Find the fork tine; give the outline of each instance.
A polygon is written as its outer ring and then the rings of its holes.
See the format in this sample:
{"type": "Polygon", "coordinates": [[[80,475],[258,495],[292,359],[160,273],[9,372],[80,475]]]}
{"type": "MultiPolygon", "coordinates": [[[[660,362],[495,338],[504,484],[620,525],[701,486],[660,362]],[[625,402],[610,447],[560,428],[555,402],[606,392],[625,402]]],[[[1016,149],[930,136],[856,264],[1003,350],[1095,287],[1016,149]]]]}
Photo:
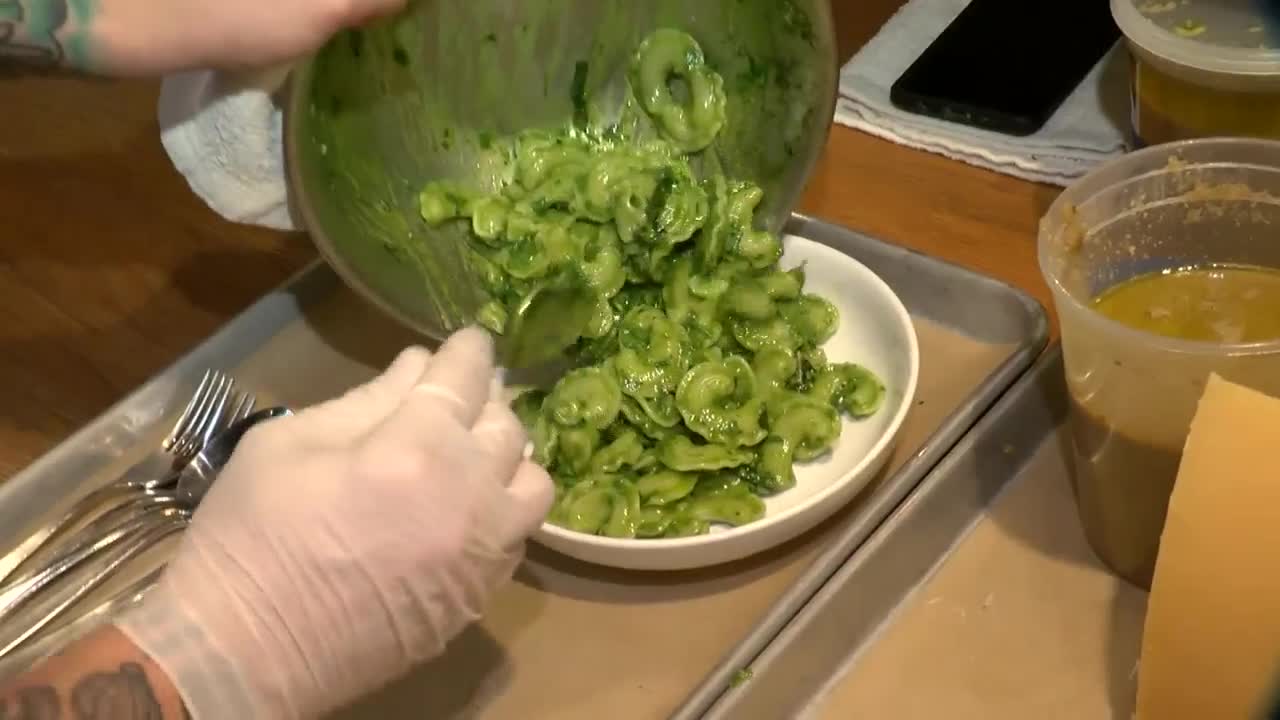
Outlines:
{"type": "Polygon", "coordinates": [[[188,452],[188,448],[193,442],[193,438],[199,434],[204,424],[212,407],[216,402],[225,378],[222,372],[214,370],[211,372],[209,388],[202,396],[193,412],[191,421],[184,429],[182,434],[175,443],[172,452],[179,457],[185,456],[188,452]]]}
{"type": "Polygon", "coordinates": [[[209,440],[219,427],[227,408],[228,403],[231,398],[231,391],[235,381],[229,376],[220,372],[222,380],[209,407],[198,428],[189,439],[186,454],[192,455],[199,451],[209,440]]]}
{"type": "Polygon", "coordinates": [[[170,451],[176,456],[181,457],[187,455],[187,448],[190,444],[192,436],[197,433],[204,422],[204,418],[209,410],[211,403],[215,401],[217,393],[222,381],[221,373],[216,370],[212,372],[208,391],[202,396],[193,412],[191,422],[187,424],[182,434],[176,441],[170,451]]]}
{"type": "Polygon", "coordinates": [[[239,396],[236,404],[228,419],[227,425],[243,419],[251,414],[256,404],[256,397],[251,393],[244,393],[239,396]]]}
{"type": "Polygon", "coordinates": [[[209,369],[204,374],[186,407],[162,445],[163,449],[180,461],[188,459],[203,448],[214,434],[224,427],[251,414],[256,404],[256,398],[252,393],[236,391],[234,378],[221,370],[209,369]]]}
{"type": "MultiPolygon", "coordinates": [[[[216,421],[205,435],[204,445],[210,442],[215,433],[219,433],[247,414],[244,408],[253,401],[252,393],[242,392],[232,392],[227,399],[227,411],[216,421]]],[[[236,386],[236,382],[232,381],[232,387],[236,386]]]]}
{"type": "Polygon", "coordinates": [[[205,441],[208,434],[221,419],[233,380],[222,371],[215,371],[212,387],[197,408],[194,419],[171,451],[180,458],[188,457],[198,451],[205,441]]]}
{"type": "Polygon", "coordinates": [[[213,385],[214,373],[213,369],[207,369],[190,398],[182,413],[176,421],[169,434],[164,441],[162,446],[167,451],[173,448],[185,435],[195,418],[198,406],[203,402],[205,397],[210,391],[213,385]]]}

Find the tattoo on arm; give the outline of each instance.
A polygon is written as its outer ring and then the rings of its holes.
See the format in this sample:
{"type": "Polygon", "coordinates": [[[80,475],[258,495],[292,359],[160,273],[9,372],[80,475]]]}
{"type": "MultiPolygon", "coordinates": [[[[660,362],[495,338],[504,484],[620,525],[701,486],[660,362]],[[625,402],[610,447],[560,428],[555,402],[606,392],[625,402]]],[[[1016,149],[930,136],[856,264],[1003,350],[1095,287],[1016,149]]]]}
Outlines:
{"type": "Polygon", "coordinates": [[[0,720],[58,720],[61,716],[61,709],[58,693],[50,686],[35,686],[21,689],[16,696],[16,705],[12,706],[6,701],[0,700],[0,720]]]}
{"type": "MultiPolygon", "coordinates": [[[[142,667],[138,663],[125,662],[114,672],[97,672],[84,676],[71,688],[69,700],[70,715],[63,715],[63,704],[56,689],[49,685],[25,687],[17,691],[13,705],[0,699],[0,720],[62,720],[68,718],[75,720],[164,720],[163,710],[142,667]]],[[[184,718],[191,718],[185,707],[181,710],[184,718]]]]}
{"type": "Polygon", "coordinates": [[[64,66],[84,67],[87,42],[84,31],[92,19],[92,0],[0,0],[0,61],[9,60],[21,61],[43,67],[64,66]]]}
{"type": "Polygon", "coordinates": [[[86,676],[72,688],[71,703],[76,720],[163,720],[162,709],[141,666],[136,663],[123,663],[117,672],[101,672],[86,676]]]}

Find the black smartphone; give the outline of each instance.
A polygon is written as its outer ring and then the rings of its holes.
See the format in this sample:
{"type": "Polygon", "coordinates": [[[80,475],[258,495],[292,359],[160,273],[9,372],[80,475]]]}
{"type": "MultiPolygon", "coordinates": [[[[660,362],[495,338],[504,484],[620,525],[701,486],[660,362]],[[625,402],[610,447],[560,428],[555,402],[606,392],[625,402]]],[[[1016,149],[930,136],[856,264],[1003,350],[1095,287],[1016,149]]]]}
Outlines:
{"type": "Polygon", "coordinates": [[[1012,135],[1027,136],[1040,129],[1093,68],[1117,42],[1121,34],[1112,17],[1108,0],[972,0],[962,12],[892,85],[890,93],[891,102],[905,111],[1012,135]]]}

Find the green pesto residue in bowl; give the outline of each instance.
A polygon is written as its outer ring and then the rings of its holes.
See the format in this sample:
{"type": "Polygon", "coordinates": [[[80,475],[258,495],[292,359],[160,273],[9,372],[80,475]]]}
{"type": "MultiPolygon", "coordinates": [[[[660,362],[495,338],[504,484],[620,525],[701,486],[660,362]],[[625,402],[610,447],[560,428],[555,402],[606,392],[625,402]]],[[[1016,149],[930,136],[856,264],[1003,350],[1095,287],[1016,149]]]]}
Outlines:
{"type": "Polygon", "coordinates": [[[819,34],[812,19],[820,0],[708,0],[693,4],[676,0],[617,2],[574,0],[516,3],[482,0],[460,3],[423,0],[402,16],[339,36],[318,54],[307,76],[307,104],[297,121],[301,139],[294,154],[318,244],[336,268],[408,323],[437,336],[475,318],[485,300],[465,274],[465,237],[454,228],[430,228],[417,212],[418,191],[430,180],[447,180],[492,193],[509,184],[515,171],[513,138],[531,129],[552,132],[570,125],[598,135],[627,124],[629,142],[643,143],[656,137],[653,121],[632,107],[626,74],[635,46],[656,27],[678,27],[696,38],[724,85],[726,124],[712,144],[689,161],[695,177],[721,173],[759,185],[766,195],[755,217],[759,225],[777,231],[788,215],[830,120],[826,112],[834,79],[834,50],[825,21],[819,34]]]}

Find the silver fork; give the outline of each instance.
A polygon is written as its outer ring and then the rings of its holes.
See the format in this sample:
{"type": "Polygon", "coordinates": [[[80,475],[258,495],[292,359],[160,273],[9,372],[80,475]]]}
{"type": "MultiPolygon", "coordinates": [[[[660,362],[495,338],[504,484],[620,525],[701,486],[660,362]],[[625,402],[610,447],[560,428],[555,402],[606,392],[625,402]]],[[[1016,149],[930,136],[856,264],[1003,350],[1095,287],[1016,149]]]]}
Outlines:
{"type": "Polygon", "coordinates": [[[164,489],[176,482],[177,470],[194,456],[218,428],[231,396],[234,380],[228,375],[218,370],[207,370],[176,423],[162,444],[162,450],[152,454],[126,471],[120,478],[85,495],[60,516],[38,528],[20,544],[0,558],[0,584],[8,581],[17,569],[50,545],[50,541],[61,535],[69,528],[89,518],[106,514],[137,500],[139,495],[164,489]]]}
{"type": "MultiPolygon", "coordinates": [[[[21,632],[0,645],[0,659],[8,656],[101,586],[122,567],[161,540],[186,528],[200,498],[179,494],[175,488],[148,491],[135,502],[106,514],[77,534],[75,542],[38,570],[0,588],[0,626],[22,628],[21,632]],[[40,603],[48,589],[58,584],[68,574],[102,554],[108,557],[107,562],[73,585],[70,592],[56,597],[54,604],[40,603]],[[32,602],[37,602],[42,614],[29,623],[17,623],[12,620],[32,602]]],[[[285,408],[274,408],[262,411],[248,420],[256,403],[254,395],[241,395],[219,428],[229,431],[218,436],[213,445],[219,448],[218,457],[209,459],[214,466],[202,468],[204,474],[216,474],[229,458],[245,428],[266,418],[289,413],[285,408]]],[[[193,460],[181,474],[185,474],[197,460],[193,460]]],[[[203,449],[196,458],[203,458],[207,450],[203,449]]]]}
{"type": "Polygon", "coordinates": [[[179,506],[166,506],[147,515],[159,514],[158,523],[145,514],[132,518],[72,556],[63,558],[53,567],[35,574],[5,589],[0,595],[0,603],[6,608],[0,614],[5,626],[12,627],[11,616],[25,607],[27,602],[37,598],[39,593],[82,562],[106,550],[122,548],[110,556],[106,564],[94,570],[89,578],[75,587],[51,605],[40,607],[41,617],[23,627],[22,631],[0,646],[0,658],[6,656],[35,636],[66,611],[96,590],[122,567],[165,538],[186,528],[190,519],[191,509],[179,506]],[[123,540],[129,540],[122,547],[118,544],[123,540]]]}
{"type": "MultiPolygon", "coordinates": [[[[177,495],[177,484],[183,468],[177,468],[163,482],[144,488],[125,501],[111,507],[83,527],[75,531],[69,539],[55,548],[56,553],[44,563],[34,564],[39,569],[23,573],[14,581],[0,583],[0,619],[13,605],[11,592],[16,586],[39,575],[46,578],[36,590],[77,567],[116,543],[103,543],[104,538],[113,537],[120,541],[145,525],[147,518],[157,513],[167,516],[176,511],[188,517],[194,508],[177,495]]],[[[251,414],[256,404],[256,398],[251,392],[237,395],[230,411],[221,413],[208,436],[233,425],[251,414]]],[[[208,442],[207,437],[193,456],[186,459],[182,466],[190,464],[208,442]]]]}
{"type": "Polygon", "coordinates": [[[152,588],[163,572],[163,568],[156,568],[140,579],[71,620],[53,628],[36,638],[28,637],[28,641],[12,641],[5,643],[12,651],[0,654],[0,680],[10,678],[116,617],[139,602],[152,588]]]}

